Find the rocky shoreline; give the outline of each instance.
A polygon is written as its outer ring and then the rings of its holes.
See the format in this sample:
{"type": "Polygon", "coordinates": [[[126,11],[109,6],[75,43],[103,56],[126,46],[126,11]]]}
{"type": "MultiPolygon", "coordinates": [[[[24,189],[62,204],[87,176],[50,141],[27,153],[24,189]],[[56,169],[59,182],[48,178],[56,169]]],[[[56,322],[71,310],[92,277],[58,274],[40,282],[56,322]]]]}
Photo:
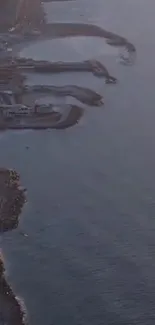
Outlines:
{"type": "Polygon", "coordinates": [[[26,325],[27,321],[26,320],[26,315],[23,309],[19,299],[16,297],[12,290],[10,286],[7,282],[5,276],[4,262],[3,261],[2,254],[0,254],[0,324],[3,325],[5,324],[10,325],[26,325]]]}
{"type": "MultiPolygon", "coordinates": [[[[20,185],[20,178],[16,171],[9,169],[4,168],[0,168],[0,234],[6,231],[14,229],[18,226],[19,218],[22,208],[25,202],[25,190],[20,185]]],[[[22,306],[19,299],[15,295],[12,290],[5,277],[5,271],[3,257],[0,252],[0,325],[4,324],[11,325],[25,325],[25,317],[23,309],[22,311],[22,306]]]]}
{"type": "MultiPolygon", "coordinates": [[[[19,218],[21,211],[25,201],[25,192],[20,186],[20,177],[16,171],[5,168],[0,168],[0,236],[2,236],[3,232],[8,231],[14,229],[18,226],[19,218]]],[[[6,279],[5,274],[4,260],[1,250],[0,253],[0,325],[24,325],[27,323],[26,319],[26,315],[23,309],[22,304],[11,288],[6,279]]],[[[15,21],[15,17],[16,13],[15,8],[17,1],[16,0],[12,0],[0,4],[0,33],[8,32],[8,28],[12,27],[13,22],[15,21]]]]}
{"type": "MultiPolygon", "coordinates": [[[[79,23],[56,23],[46,24],[45,17],[40,0],[27,0],[27,4],[24,8],[24,0],[7,0],[6,3],[0,3],[0,59],[3,58],[6,60],[7,51],[3,50],[3,46],[10,45],[13,49],[12,54],[17,54],[16,48],[22,46],[31,41],[53,38],[77,36],[94,36],[104,38],[108,45],[122,47],[126,49],[127,54],[126,58],[122,56],[123,63],[133,63],[136,55],[136,47],[125,38],[111,32],[106,31],[102,28],[95,25],[79,23]]],[[[0,170],[0,234],[6,231],[14,229],[18,226],[19,216],[25,201],[25,192],[20,186],[20,177],[14,170],[10,170],[2,167],[0,170]]],[[[0,325],[25,325],[26,319],[20,300],[16,297],[7,281],[6,282],[4,263],[2,254],[0,254],[0,325]]],[[[77,71],[90,71],[97,76],[104,76],[108,83],[116,83],[117,79],[110,75],[107,69],[96,61],[91,63],[87,61],[79,66],[67,66],[62,62],[58,64],[50,65],[51,73],[55,70],[55,73],[65,71],[69,69],[73,72],[77,67],[77,71]]],[[[71,93],[75,98],[80,97],[81,101],[94,105],[94,102],[100,104],[103,97],[90,90],[71,85],[72,86],[59,87],[51,86],[50,88],[46,86],[45,92],[56,92],[60,94],[65,91],[64,96],[71,93]]],[[[23,85],[23,79],[19,80],[21,75],[19,72],[14,75],[18,80],[19,84],[23,85]]],[[[73,117],[71,113],[69,116],[69,123],[71,126],[73,117]]],[[[35,67],[35,72],[41,72],[42,67],[35,67]]],[[[76,115],[80,117],[78,108],[76,106],[76,115]]],[[[34,88],[35,92],[40,92],[42,89],[34,88]]],[[[11,71],[2,71],[5,73],[9,75],[11,71]]],[[[43,67],[43,72],[46,67],[43,67]]],[[[11,84],[10,87],[15,86],[11,84]]],[[[82,109],[80,113],[82,116],[82,109]]]]}

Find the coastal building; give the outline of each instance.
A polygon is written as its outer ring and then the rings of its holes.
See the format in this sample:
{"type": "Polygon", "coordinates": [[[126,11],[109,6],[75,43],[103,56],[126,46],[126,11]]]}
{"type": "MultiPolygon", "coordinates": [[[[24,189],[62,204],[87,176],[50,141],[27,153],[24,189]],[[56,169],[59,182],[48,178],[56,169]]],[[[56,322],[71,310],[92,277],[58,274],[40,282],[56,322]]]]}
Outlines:
{"type": "Polygon", "coordinates": [[[49,103],[45,103],[41,100],[36,100],[34,106],[34,112],[40,114],[45,113],[43,114],[47,114],[53,111],[53,104],[49,103]]]}
{"type": "Polygon", "coordinates": [[[59,114],[60,112],[59,113],[60,108],[52,105],[53,104],[41,104],[35,103],[34,106],[30,107],[22,104],[7,104],[3,102],[2,104],[0,101],[0,117],[3,118],[21,117],[24,116],[30,116],[33,114],[37,115],[38,114],[44,114],[55,113],[59,114]]]}
{"type": "Polygon", "coordinates": [[[30,108],[24,105],[20,104],[16,104],[12,105],[0,105],[0,112],[1,112],[0,116],[4,118],[11,118],[21,116],[19,117],[24,116],[28,116],[32,115],[33,110],[30,108]]]}

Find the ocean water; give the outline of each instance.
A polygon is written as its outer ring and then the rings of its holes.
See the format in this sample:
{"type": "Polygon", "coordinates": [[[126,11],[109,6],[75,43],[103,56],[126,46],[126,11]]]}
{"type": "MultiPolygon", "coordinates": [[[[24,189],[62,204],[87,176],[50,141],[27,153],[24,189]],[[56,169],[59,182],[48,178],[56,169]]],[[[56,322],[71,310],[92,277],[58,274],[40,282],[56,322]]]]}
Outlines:
{"type": "MultiPolygon", "coordinates": [[[[134,66],[124,66],[119,63],[116,49],[101,53],[101,42],[90,39],[96,50],[87,50],[89,46],[77,39],[78,49],[75,40],[66,40],[65,51],[69,48],[69,57],[74,56],[79,60],[94,56],[103,60],[112,75],[118,78],[118,85],[104,85],[104,79],[98,79],[90,74],[70,73],[52,76],[32,76],[27,82],[38,83],[73,84],[81,85],[94,89],[104,95],[105,101],[104,107],[85,107],[85,113],[79,124],[69,129],[59,131],[55,130],[14,132],[0,133],[0,166],[15,168],[21,175],[22,184],[27,188],[27,202],[22,213],[18,229],[3,235],[0,239],[6,261],[7,277],[17,295],[23,297],[28,311],[30,324],[35,325],[136,325],[153,325],[155,321],[155,183],[154,175],[155,161],[155,126],[154,60],[155,54],[154,23],[155,5],[154,0],[95,0],[78,0],[69,2],[46,4],[49,21],[78,21],[93,23],[127,38],[137,47],[137,58],[134,66]],[[21,236],[24,231],[28,237],[21,236]]],[[[34,57],[48,58],[47,47],[38,45],[22,51],[34,57]]],[[[56,51],[52,52],[52,41],[50,45],[50,56],[55,55],[56,51]]],[[[56,45],[56,39],[53,44],[60,49],[60,41],[56,45]]]]}

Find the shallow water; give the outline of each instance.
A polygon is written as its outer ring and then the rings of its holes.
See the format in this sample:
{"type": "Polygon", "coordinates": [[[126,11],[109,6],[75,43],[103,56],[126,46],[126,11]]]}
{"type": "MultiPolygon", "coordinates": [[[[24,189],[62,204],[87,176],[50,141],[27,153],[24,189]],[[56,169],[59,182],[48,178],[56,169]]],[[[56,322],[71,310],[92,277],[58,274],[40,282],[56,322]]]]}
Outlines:
{"type": "Polygon", "coordinates": [[[83,21],[92,22],[128,38],[137,47],[137,61],[134,66],[126,67],[119,64],[116,56],[103,55],[102,59],[111,73],[120,80],[116,86],[104,85],[104,79],[98,79],[90,74],[67,74],[48,76],[35,76],[28,82],[64,84],[84,85],[104,94],[106,106],[99,108],[86,108],[84,116],[78,125],[65,131],[7,132],[0,135],[1,165],[14,168],[21,173],[22,183],[28,190],[28,202],[23,211],[18,229],[4,235],[1,239],[6,262],[8,278],[17,294],[23,297],[29,312],[30,324],[37,325],[69,325],[129,324],[153,325],[155,320],[155,310],[154,306],[155,296],[155,224],[154,220],[155,210],[155,185],[154,176],[155,156],[154,149],[155,133],[154,122],[155,118],[154,65],[155,44],[154,39],[154,17],[155,5],[153,0],[120,0],[94,1],[78,1],[57,3],[52,4],[51,15],[57,20],[83,21]],[[27,233],[29,237],[22,237],[21,232],[27,233]],[[82,19],[79,12],[83,13],[82,19]]]}
{"type": "Polygon", "coordinates": [[[93,37],[70,37],[69,39],[63,38],[56,39],[43,41],[32,45],[25,48],[21,51],[21,57],[32,57],[37,60],[46,59],[44,60],[72,62],[73,61],[81,61],[98,57],[103,57],[103,55],[114,55],[114,56],[118,55],[118,49],[107,44],[101,38],[93,37]],[[44,52],[42,51],[44,47],[44,52]]]}

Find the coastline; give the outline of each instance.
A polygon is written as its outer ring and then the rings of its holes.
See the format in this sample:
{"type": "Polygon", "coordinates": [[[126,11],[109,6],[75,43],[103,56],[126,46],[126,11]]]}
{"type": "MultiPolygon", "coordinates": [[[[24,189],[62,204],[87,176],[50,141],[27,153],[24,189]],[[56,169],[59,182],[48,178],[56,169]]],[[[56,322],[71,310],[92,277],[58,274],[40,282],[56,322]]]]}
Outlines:
{"type": "MultiPolygon", "coordinates": [[[[15,172],[14,174],[15,178],[14,181],[9,170],[5,168],[0,168],[0,236],[5,231],[10,230],[18,226],[18,219],[25,199],[23,194],[25,193],[19,188],[18,180],[19,182],[19,175],[15,172]],[[13,213],[13,209],[15,214],[16,211],[16,217],[12,215],[11,210],[13,213]],[[11,194],[12,198],[11,202],[8,202],[11,194]],[[15,205],[16,209],[14,210],[15,205]]],[[[7,281],[5,275],[5,269],[3,255],[0,249],[0,325],[6,324],[9,325],[26,325],[26,320],[20,299],[17,298],[10,285],[7,281]]],[[[14,20],[15,16],[15,1],[11,1],[8,6],[0,9],[1,13],[0,17],[2,17],[0,25],[0,32],[7,32],[14,20]]]]}
{"type": "Polygon", "coordinates": [[[26,319],[25,308],[23,308],[23,304],[20,300],[14,293],[11,287],[8,283],[5,277],[5,271],[3,257],[1,251],[0,254],[0,324],[15,325],[26,325],[27,323],[26,319]]]}
{"type": "MultiPolygon", "coordinates": [[[[25,189],[21,188],[20,183],[20,177],[16,171],[10,169],[4,168],[0,168],[0,236],[6,231],[14,229],[18,227],[19,217],[21,213],[23,206],[25,202],[25,189]]],[[[27,318],[25,309],[24,304],[20,298],[16,296],[6,278],[5,273],[5,269],[3,255],[0,249],[0,325],[23,325],[27,324],[27,318]]],[[[0,8],[0,33],[7,33],[8,31],[13,25],[16,20],[16,10],[20,0],[14,1],[10,0],[4,7],[0,8]]],[[[43,11],[42,13],[44,18],[43,11]]]]}
{"type": "MultiPolygon", "coordinates": [[[[20,186],[19,179],[19,175],[13,170],[8,169],[4,168],[0,168],[0,236],[3,232],[11,230],[18,226],[19,218],[22,208],[25,202],[25,190],[20,186]]],[[[5,275],[5,271],[3,255],[0,250],[0,324],[15,325],[26,325],[26,316],[24,313],[22,305],[14,293],[10,285],[7,281],[5,275]]]]}
{"type": "MultiPolygon", "coordinates": [[[[10,309],[12,309],[14,310],[13,318],[12,319],[10,314],[9,324],[7,319],[7,323],[8,325],[21,324],[25,324],[25,316],[22,310],[22,306],[20,303],[20,299],[18,302],[18,297],[17,299],[11,288],[8,284],[5,278],[4,269],[4,264],[2,256],[1,259],[1,268],[0,277],[1,281],[0,283],[2,290],[2,299],[5,305],[4,312],[6,309],[6,305],[8,309],[6,310],[9,310],[10,303],[13,308],[10,309]]],[[[5,318],[5,311],[3,314],[4,320],[5,318]]],[[[0,310],[0,314],[2,314],[3,311],[0,310]]],[[[60,27],[62,28],[65,27],[61,25],[60,27]]],[[[58,27],[60,26],[56,26],[54,27],[58,27]]],[[[69,28],[71,27],[69,26],[68,26],[69,28]]],[[[1,320],[0,323],[1,325],[1,320]]],[[[1,299],[0,301],[1,303],[1,299]]],[[[53,28],[53,25],[52,26],[53,28]]],[[[20,47],[20,44],[19,45],[20,47]]]]}

